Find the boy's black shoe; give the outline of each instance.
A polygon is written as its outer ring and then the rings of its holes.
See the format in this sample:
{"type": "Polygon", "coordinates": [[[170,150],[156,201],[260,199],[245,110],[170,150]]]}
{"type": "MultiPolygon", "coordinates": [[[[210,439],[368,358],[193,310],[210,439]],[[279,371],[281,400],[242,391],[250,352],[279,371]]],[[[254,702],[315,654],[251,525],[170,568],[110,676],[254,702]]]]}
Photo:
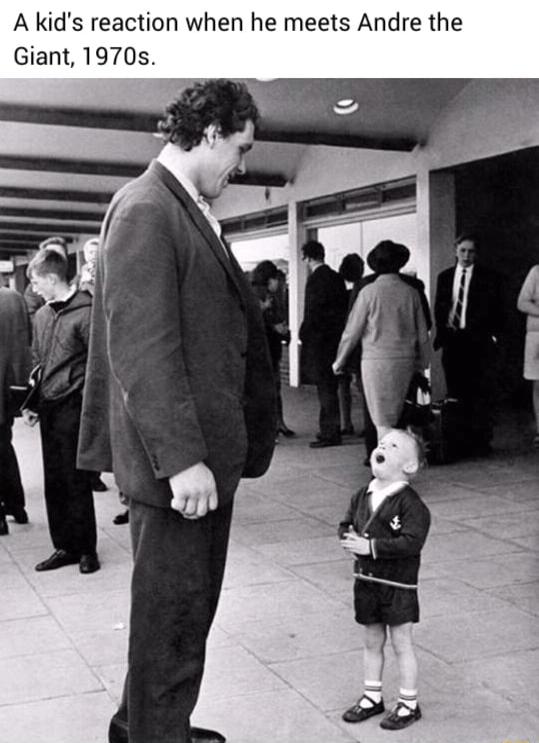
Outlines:
{"type": "Polygon", "coordinates": [[[389,730],[399,730],[408,726],[422,717],[419,705],[414,709],[412,709],[402,702],[398,702],[391,712],[381,721],[380,726],[381,728],[389,730]],[[408,713],[404,715],[399,715],[399,710],[403,708],[406,709],[408,713]]]}
{"type": "Polygon", "coordinates": [[[366,695],[363,695],[355,704],[343,713],[342,718],[345,722],[355,723],[363,721],[371,717],[384,712],[385,710],[383,699],[378,703],[374,703],[372,699],[366,695]],[[360,703],[365,698],[373,703],[373,706],[367,707],[362,707],[360,703]]]}
{"type": "Polygon", "coordinates": [[[0,536],[9,534],[9,528],[6,520],[5,517],[0,517],[0,536]]]}

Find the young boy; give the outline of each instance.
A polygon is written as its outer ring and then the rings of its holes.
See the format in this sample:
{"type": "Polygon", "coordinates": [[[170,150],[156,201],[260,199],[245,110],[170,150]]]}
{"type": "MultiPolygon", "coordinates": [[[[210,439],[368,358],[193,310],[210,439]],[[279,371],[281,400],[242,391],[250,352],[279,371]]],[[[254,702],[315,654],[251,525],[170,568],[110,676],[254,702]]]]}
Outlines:
{"type": "Polygon", "coordinates": [[[344,520],[338,525],[341,544],[346,551],[356,556],[354,596],[356,621],[365,626],[364,661],[365,686],[363,696],[342,715],[346,722],[360,722],[385,711],[382,695],[382,676],[387,627],[398,662],[401,688],[397,704],[380,722],[382,729],[399,730],[420,719],[421,712],[417,702],[417,666],[412,637],[412,624],[419,621],[417,582],[421,551],[430,525],[430,511],[408,483],[420,470],[424,460],[423,443],[415,435],[403,430],[392,429],[384,436],[371,456],[371,466],[374,479],[354,496],[344,520]]]}
{"type": "Polygon", "coordinates": [[[70,284],[67,277],[68,267],[67,258],[47,246],[33,258],[28,267],[28,274],[33,290],[45,300],[45,304],[37,311],[34,321],[33,350],[34,363],[41,367],[37,410],[22,410],[26,421],[30,426],[40,420],[44,471],[45,497],[50,534],[55,550],[51,556],[35,566],[36,571],[46,571],[77,563],[81,573],[93,573],[100,567],[96,551],[96,525],[93,499],[89,474],[76,468],[76,458],[90,326],[91,296],[70,284]]]}

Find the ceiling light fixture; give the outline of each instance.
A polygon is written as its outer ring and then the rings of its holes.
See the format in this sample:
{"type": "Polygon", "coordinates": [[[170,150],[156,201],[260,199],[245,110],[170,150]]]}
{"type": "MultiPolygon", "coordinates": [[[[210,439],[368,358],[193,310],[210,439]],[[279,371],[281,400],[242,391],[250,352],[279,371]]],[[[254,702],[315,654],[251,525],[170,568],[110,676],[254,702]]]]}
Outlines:
{"type": "Polygon", "coordinates": [[[358,102],[351,98],[347,98],[337,101],[333,106],[333,110],[335,114],[340,115],[348,115],[354,113],[358,110],[359,106],[358,102]]]}

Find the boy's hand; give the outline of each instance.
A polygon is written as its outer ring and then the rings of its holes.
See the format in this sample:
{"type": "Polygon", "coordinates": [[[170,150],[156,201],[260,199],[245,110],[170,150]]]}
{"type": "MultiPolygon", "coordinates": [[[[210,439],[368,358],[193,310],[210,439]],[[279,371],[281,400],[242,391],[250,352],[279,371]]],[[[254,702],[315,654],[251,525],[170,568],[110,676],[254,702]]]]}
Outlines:
{"type": "Polygon", "coordinates": [[[364,537],[359,536],[355,531],[350,530],[349,532],[344,535],[340,542],[344,550],[352,554],[359,555],[370,555],[370,541],[364,537]]]}

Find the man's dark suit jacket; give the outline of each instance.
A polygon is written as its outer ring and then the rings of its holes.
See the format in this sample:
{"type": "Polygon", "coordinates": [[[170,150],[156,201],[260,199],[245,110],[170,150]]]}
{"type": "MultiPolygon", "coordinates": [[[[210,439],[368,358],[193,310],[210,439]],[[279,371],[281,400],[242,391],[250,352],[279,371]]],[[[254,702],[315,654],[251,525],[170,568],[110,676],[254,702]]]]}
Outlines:
{"type": "Polygon", "coordinates": [[[88,366],[79,444],[79,468],[114,472],[120,490],[128,496],[153,505],[169,507],[171,494],[167,478],[203,460],[215,475],[220,505],[231,499],[241,476],[261,476],[270,464],[275,438],[275,403],[272,370],[260,310],[234,257],[228,254],[196,204],[168,170],[154,161],[144,174],[115,194],[102,229],[102,247],[98,258],[88,366]]]}
{"type": "Polygon", "coordinates": [[[308,278],[305,290],[304,318],[300,330],[300,339],[302,343],[302,372],[306,381],[316,383],[331,374],[331,366],[335,358],[340,338],[345,326],[348,306],[348,296],[344,281],[339,274],[324,264],[316,269],[308,278]]]}
{"type": "MultiPolygon", "coordinates": [[[[475,263],[469,287],[466,315],[466,329],[470,335],[474,335],[480,340],[498,336],[503,326],[504,310],[504,299],[502,278],[499,274],[475,263]]],[[[442,271],[438,277],[434,311],[436,327],[436,335],[433,348],[437,349],[445,345],[448,335],[447,323],[453,305],[452,292],[456,266],[442,271]]]]}

